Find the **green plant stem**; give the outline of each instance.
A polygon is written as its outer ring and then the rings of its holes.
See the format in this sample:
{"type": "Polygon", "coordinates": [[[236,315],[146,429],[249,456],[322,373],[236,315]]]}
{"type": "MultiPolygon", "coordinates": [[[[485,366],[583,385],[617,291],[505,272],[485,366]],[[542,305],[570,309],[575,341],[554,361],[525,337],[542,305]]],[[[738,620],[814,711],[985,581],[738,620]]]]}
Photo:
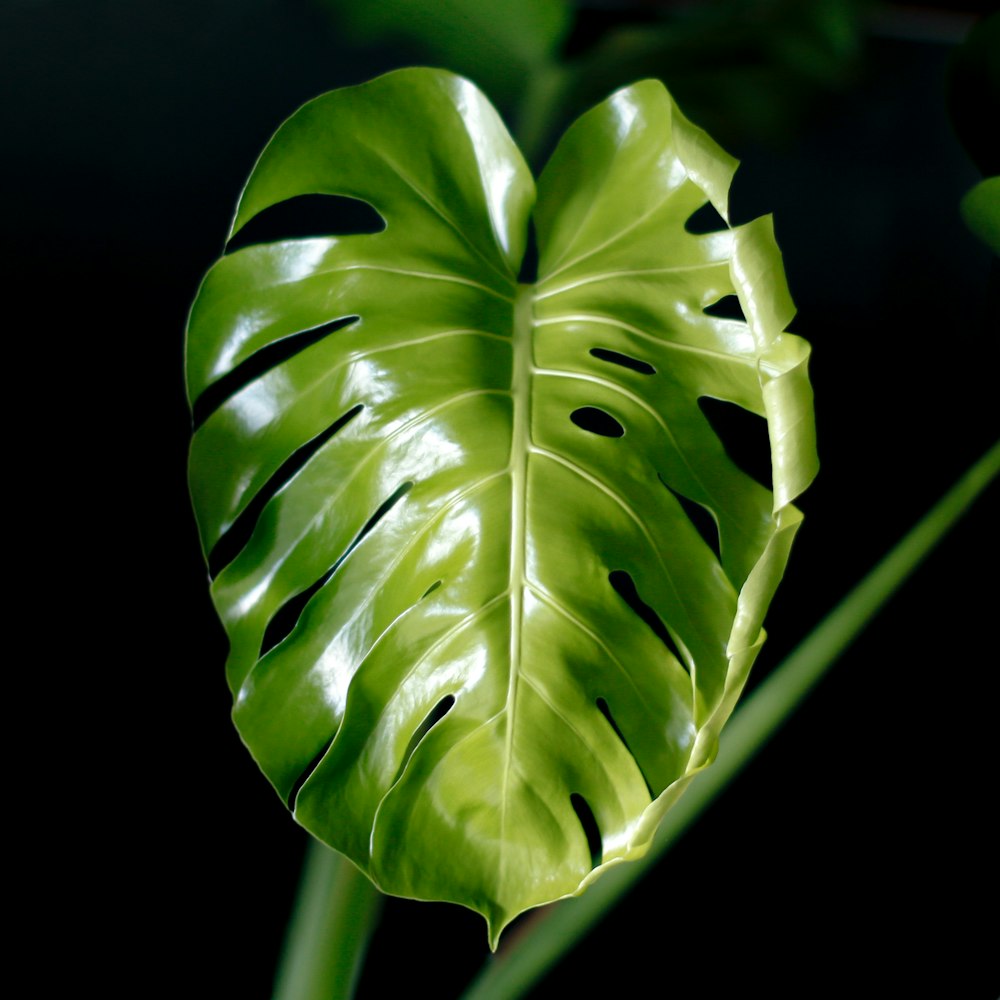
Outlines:
{"type": "Polygon", "coordinates": [[[829,668],[1000,471],[1000,441],[985,454],[839,604],[738,710],[721,737],[719,754],[713,765],[699,775],[666,817],[648,854],[638,862],[613,867],[581,897],[562,901],[539,913],[529,932],[519,936],[515,944],[490,960],[464,995],[464,1000],[509,1000],[521,996],[591,929],[663,855],[764,745],[829,668]]]}
{"type": "Polygon", "coordinates": [[[532,70],[526,80],[516,113],[514,135],[525,158],[535,171],[545,165],[541,160],[547,142],[553,135],[565,97],[564,92],[569,80],[568,71],[555,60],[541,65],[532,70]]]}
{"type": "Polygon", "coordinates": [[[311,839],[275,985],[274,1000],[348,1000],[353,996],[370,936],[378,920],[382,897],[367,878],[347,859],[315,840],[311,839]]]}

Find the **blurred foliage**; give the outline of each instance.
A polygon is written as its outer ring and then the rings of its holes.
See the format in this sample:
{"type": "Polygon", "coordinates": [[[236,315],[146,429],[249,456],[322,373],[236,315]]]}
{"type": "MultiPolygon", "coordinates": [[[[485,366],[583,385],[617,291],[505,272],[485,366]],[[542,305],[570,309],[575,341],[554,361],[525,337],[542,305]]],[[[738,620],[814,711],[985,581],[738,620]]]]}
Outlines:
{"type": "Polygon", "coordinates": [[[454,70],[472,78],[512,121],[521,145],[534,160],[549,149],[561,128],[611,91],[647,76],[664,80],[688,115],[727,145],[749,138],[780,140],[793,134],[819,95],[840,90],[854,79],[860,55],[864,13],[873,5],[867,0],[717,0],[694,4],[644,3],[631,0],[616,4],[567,3],[562,0],[376,0],[362,5],[346,0],[318,0],[331,14],[339,31],[355,44],[384,45],[406,43],[413,50],[405,55],[454,70]]]}
{"type": "Polygon", "coordinates": [[[984,176],[1000,175],[1000,12],[984,19],[973,26],[965,40],[951,51],[949,60],[947,84],[948,109],[956,134],[984,176]]]}
{"type": "Polygon", "coordinates": [[[368,0],[359,4],[354,0],[319,0],[334,15],[336,24],[354,36],[357,43],[412,45],[421,59],[471,78],[499,105],[516,101],[528,78],[549,66],[570,28],[572,13],[567,0],[368,0]]]}
{"type": "Polygon", "coordinates": [[[962,199],[960,207],[963,218],[970,230],[993,250],[996,255],[1000,257],[1000,176],[995,176],[982,181],[970,190],[962,199]]]}
{"type": "Polygon", "coordinates": [[[949,114],[956,134],[979,169],[987,178],[972,188],[962,199],[960,209],[963,219],[970,230],[1000,257],[1000,115],[1000,14],[993,14],[973,26],[965,40],[951,51],[948,64],[947,95],[949,114]]]}
{"type": "Polygon", "coordinates": [[[825,0],[810,4],[795,0],[720,0],[662,12],[651,23],[613,26],[566,64],[559,118],[570,118],[606,93],[637,77],[654,76],[663,80],[689,115],[726,145],[753,138],[779,140],[793,134],[818,95],[845,87],[854,78],[861,50],[862,14],[867,5],[861,0],[825,0]]]}

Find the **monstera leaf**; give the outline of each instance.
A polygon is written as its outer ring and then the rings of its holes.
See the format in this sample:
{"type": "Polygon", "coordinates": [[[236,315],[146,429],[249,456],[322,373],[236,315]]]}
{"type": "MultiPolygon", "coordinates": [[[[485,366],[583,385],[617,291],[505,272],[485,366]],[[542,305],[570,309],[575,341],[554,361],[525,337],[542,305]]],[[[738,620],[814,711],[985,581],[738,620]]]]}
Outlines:
{"type": "Polygon", "coordinates": [[[239,732],[267,776],[307,830],[353,860],[387,893],[459,902],[486,915],[492,940],[523,909],[580,892],[604,868],[645,852],[659,820],[696,772],[709,762],[763,638],[762,623],[801,516],[791,504],[815,470],[806,344],[783,330],[793,313],[769,219],[698,235],[684,225],[708,201],[724,216],[734,161],[682,116],[661,84],[649,80],[624,89],[582,117],[566,134],[537,185],[493,108],[472,84],[446,72],[412,68],[317,98],[285,123],[262,154],[239,202],[233,233],[270,206],[303,194],[341,195],[371,204],[386,223],[382,232],[251,245],[221,258],[206,276],[190,316],[186,366],[191,400],[228,388],[194,435],[189,473],[202,543],[217,571],[211,592],[230,640],[228,671],[239,732]],[[726,401],[767,420],[774,493],[735,466],[706,414],[706,399],[726,401]],[[538,280],[519,283],[531,219],[538,235],[538,280]],[[736,295],[746,320],[719,318],[712,305],[736,295]]]}

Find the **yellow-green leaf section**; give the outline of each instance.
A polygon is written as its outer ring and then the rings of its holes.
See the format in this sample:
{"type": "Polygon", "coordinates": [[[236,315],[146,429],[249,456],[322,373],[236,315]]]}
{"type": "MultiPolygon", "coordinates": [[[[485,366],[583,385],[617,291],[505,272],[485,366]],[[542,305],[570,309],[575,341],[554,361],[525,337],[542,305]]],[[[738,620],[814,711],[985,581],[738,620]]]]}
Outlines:
{"type": "Polygon", "coordinates": [[[408,69],[314,99],[285,123],[262,154],[242,196],[233,231],[273,204],[307,193],[346,196],[370,203],[386,222],[381,233],[292,240],[247,247],[218,260],[202,285],[188,324],[187,371],[191,402],[262,350],[287,338],[290,356],[235,390],[197,429],[191,451],[191,489],[206,554],[241,524],[249,539],[213,580],[212,595],[230,640],[228,672],[241,737],[300,824],[354,861],[387,893],[459,902],[486,915],[494,944],[503,926],[524,909],[580,892],[604,867],[645,852],[659,819],[695,772],[708,764],[763,638],[762,623],[801,516],[790,503],[816,472],[806,343],[783,331],[793,313],[769,219],[696,236],[684,227],[707,200],[724,216],[734,161],[684,118],[660,83],[648,80],[620,91],[580,119],[564,137],[537,185],[494,110],[472,83],[440,70],[408,69]],[[698,402],[725,399],[768,420],[774,494],[734,465],[698,402]],[[538,282],[518,283],[530,219],[537,226],[538,282]],[[736,295],[747,321],[720,318],[704,310],[736,295]]]}

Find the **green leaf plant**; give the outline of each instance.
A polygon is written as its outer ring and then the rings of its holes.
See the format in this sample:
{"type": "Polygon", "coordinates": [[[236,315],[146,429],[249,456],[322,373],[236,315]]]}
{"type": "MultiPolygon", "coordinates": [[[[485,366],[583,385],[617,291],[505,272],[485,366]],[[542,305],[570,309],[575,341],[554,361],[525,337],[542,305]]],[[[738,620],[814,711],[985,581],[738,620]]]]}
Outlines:
{"type": "Polygon", "coordinates": [[[303,195],[333,195],[366,201],[385,220],[382,232],[281,241],[234,250],[211,267],[191,311],[186,376],[192,404],[212,387],[237,385],[248,361],[281,342],[283,359],[237,388],[200,423],[191,446],[190,482],[202,543],[216,570],[211,593],[231,643],[227,669],[240,736],[300,824],[349,859],[386,893],[461,903],[485,915],[492,947],[504,926],[526,909],[580,893],[604,870],[645,853],[663,816],[695,775],[709,765],[764,637],[762,623],[802,517],[792,503],[816,473],[807,344],[784,330],[794,313],[769,218],[708,233],[690,231],[689,219],[709,202],[724,220],[735,161],[682,115],[662,85],[650,79],[617,91],[568,130],[536,183],[490,102],[469,82],[442,70],[406,69],[316,98],[287,120],[263,152],[240,200],[231,236],[272,205],[303,195]],[[715,431],[706,399],[731,404],[767,420],[772,489],[740,470],[715,431]],[[724,318],[714,306],[735,295],[744,319],[724,318]],[[537,277],[525,262],[531,223],[537,235],[537,277]]]}

